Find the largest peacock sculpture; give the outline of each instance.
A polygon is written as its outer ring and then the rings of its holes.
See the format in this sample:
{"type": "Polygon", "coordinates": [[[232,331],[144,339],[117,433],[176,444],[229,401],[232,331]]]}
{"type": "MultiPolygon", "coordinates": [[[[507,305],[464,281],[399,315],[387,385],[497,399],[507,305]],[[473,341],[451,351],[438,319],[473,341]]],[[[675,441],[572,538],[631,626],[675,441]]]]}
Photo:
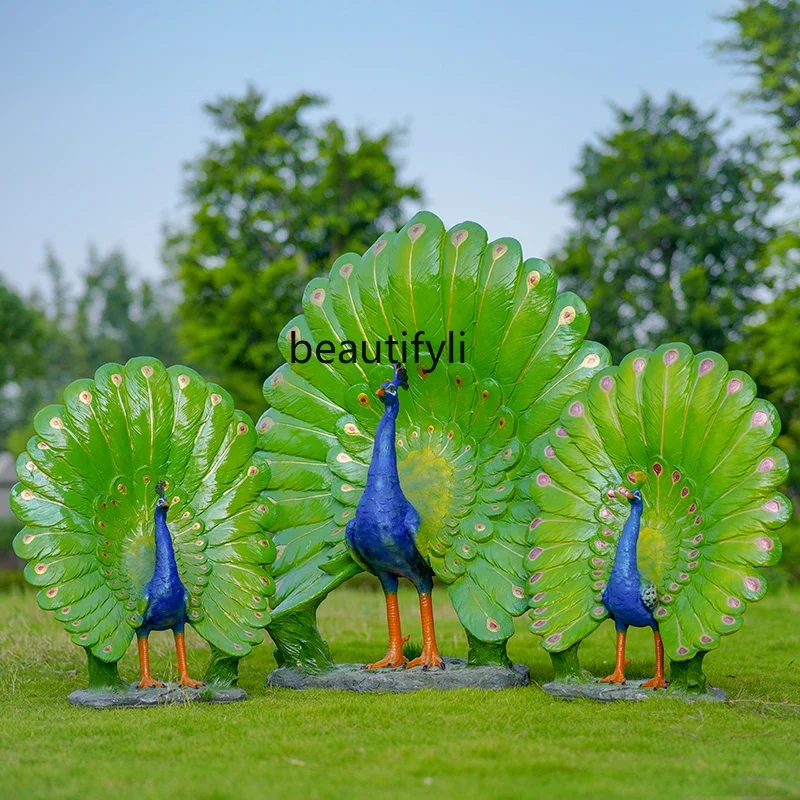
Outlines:
{"type": "Polygon", "coordinates": [[[422,211],[397,233],[386,233],[362,255],[349,253],[337,258],[328,277],[311,280],[303,295],[303,314],[288,322],[278,341],[286,363],[267,379],[263,390],[270,407],[258,423],[259,446],[271,466],[266,500],[274,510],[276,592],[269,631],[276,643],[279,662],[313,673],[331,667],[330,654],[316,627],[316,607],[332,589],[362,570],[346,550],[345,531],[364,491],[376,431],[384,410],[373,391],[392,376],[391,359],[407,362],[409,388],[396,418],[397,467],[403,492],[421,518],[415,544],[437,577],[444,582],[468,637],[470,664],[508,663],[504,644],[513,632],[513,618],[526,610],[524,559],[535,507],[518,486],[533,467],[529,445],[552,425],[567,398],[586,387],[591,376],[611,361],[604,347],[584,340],[589,320],[584,304],[572,293],[557,294],[556,277],[548,265],[537,259],[523,260],[519,242],[506,238],[489,243],[484,229],[468,221],[447,231],[435,215],[422,211]]]}
{"type": "Polygon", "coordinates": [[[274,546],[266,533],[273,511],[261,496],[271,474],[263,457],[255,453],[255,427],[245,413],[236,410],[229,394],[186,367],[167,368],[154,358],[135,358],[124,366],[109,363],[98,370],[93,380],[79,380],[66,387],[63,404],[46,407],[35,418],[36,433],[17,462],[19,481],[12,492],[12,508],[26,526],[16,537],[13,548],[26,561],[25,576],[39,591],[36,599],[42,608],[52,611],[74,642],[87,650],[90,688],[124,690],[116,666],[136,632],[139,642],[142,687],[157,685],[150,675],[147,642],[150,631],[170,629],[175,633],[181,682],[188,687],[197,684],[188,675],[182,628],[187,621],[213,648],[206,681],[219,686],[235,684],[238,660],[262,640],[260,630],[268,623],[267,597],[275,589],[267,567],[274,560],[274,546]]]}
{"type": "Polygon", "coordinates": [[[790,518],[790,501],[777,491],[789,472],[786,456],[773,445],[781,426],[773,405],[757,398],[754,382],[743,372],[731,371],[722,356],[709,352],[696,355],[684,344],[668,344],[653,351],[634,351],[617,366],[597,372],[586,391],[567,401],[558,425],[536,442],[533,449],[540,467],[531,477],[527,491],[539,507],[534,523],[534,541],[526,559],[533,631],[542,637],[544,646],[553,656],[559,679],[581,681],[577,645],[611,614],[618,629],[616,669],[607,680],[625,681],[624,639],[628,624],[655,630],[656,676],[648,685],[656,689],[665,685],[659,654],[663,650],[671,661],[671,687],[691,692],[704,692],[703,656],[741,626],[746,605],[763,597],[767,586],[756,568],[775,564],[782,549],[775,532],[790,518]]]}

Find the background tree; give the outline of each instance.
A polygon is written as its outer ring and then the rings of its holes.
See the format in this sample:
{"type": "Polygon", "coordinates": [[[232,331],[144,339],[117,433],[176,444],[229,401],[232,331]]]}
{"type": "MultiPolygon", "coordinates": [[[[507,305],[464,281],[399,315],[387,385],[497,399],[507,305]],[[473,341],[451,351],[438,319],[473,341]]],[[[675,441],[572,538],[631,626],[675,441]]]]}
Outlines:
{"type": "MultiPolygon", "coordinates": [[[[731,36],[718,44],[718,51],[729,56],[755,78],[755,86],[744,93],[742,99],[773,116],[782,141],[790,154],[800,158],[800,0],[744,0],[730,13],[721,18],[731,26],[731,36]]],[[[800,172],[794,176],[800,179],[800,172]]]]}
{"type": "Polygon", "coordinates": [[[616,359],[638,346],[652,346],[674,339],[686,341],[698,349],[724,350],[732,332],[738,331],[757,305],[759,292],[776,280],[773,264],[768,270],[764,252],[775,232],[767,217],[778,202],[779,172],[765,165],[765,146],[749,137],[727,144],[722,141],[726,125],[718,123],[715,112],[702,113],[690,100],[671,94],[661,106],[645,95],[631,111],[615,108],[615,126],[612,132],[585,146],[577,169],[580,184],[566,195],[575,222],[563,246],[551,258],[564,286],[584,297],[592,314],[592,336],[609,345],[616,359]]]}
{"type": "Polygon", "coordinates": [[[373,135],[361,129],[349,134],[336,119],[315,124],[311,113],[326,104],[320,97],[303,93],[286,102],[266,108],[264,95],[251,88],[242,97],[226,97],[205,106],[218,135],[198,158],[187,166],[188,176],[183,193],[192,214],[187,227],[167,233],[165,253],[184,295],[179,309],[182,338],[192,359],[203,364],[205,373],[221,377],[240,405],[256,417],[263,411],[262,383],[280,361],[275,341],[285,322],[298,312],[302,290],[309,278],[328,269],[339,254],[366,249],[384,230],[400,226],[403,220],[404,202],[422,197],[417,184],[401,182],[396,154],[402,132],[395,128],[373,135]]]}

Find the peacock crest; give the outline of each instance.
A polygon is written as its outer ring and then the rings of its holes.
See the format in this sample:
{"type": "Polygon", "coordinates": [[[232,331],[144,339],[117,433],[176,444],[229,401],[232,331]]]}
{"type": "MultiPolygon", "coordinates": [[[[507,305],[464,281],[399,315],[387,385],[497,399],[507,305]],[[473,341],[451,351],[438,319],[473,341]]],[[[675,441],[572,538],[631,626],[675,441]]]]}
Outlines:
{"type": "Polygon", "coordinates": [[[169,500],[171,532],[180,579],[189,594],[187,619],[206,640],[229,656],[243,656],[262,639],[258,631],[268,623],[267,598],[275,588],[266,567],[274,558],[274,547],[266,531],[271,523],[271,508],[260,496],[269,480],[269,467],[255,451],[256,434],[251,420],[235,407],[229,394],[187,367],[166,368],[154,358],[136,358],[124,365],[106,364],[90,379],[76,381],[65,389],[63,404],[45,407],[35,418],[36,433],[17,462],[19,481],[12,494],[12,509],[26,526],[14,540],[15,553],[29,562],[24,571],[28,581],[39,588],[38,605],[53,612],[75,642],[106,663],[120,660],[142,620],[139,598],[154,569],[154,491],[169,500]]]}
{"type": "Polygon", "coordinates": [[[263,385],[269,408],[258,423],[259,447],[271,466],[267,495],[276,515],[271,526],[277,547],[274,618],[320,601],[329,591],[360,570],[346,552],[343,536],[365,486],[375,432],[383,411],[373,389],[392,376],[388,353],[377,346],[390,338],[410,342],[418,330],[434,349],[422,348],[418,364],[408,351],[405,359],[409,389],[401,404],[397,425],[396,446],[401,486],[422,519],[416,545],[448,589],[461,621],[471,636],[486,642],[502,642],[513,634],[513,618],[526,609],[524,560],[535,506],[519,490],[532,467],[530,444],[554,423],[566,399],[585,388],[592,376],[611,362],[604,347],[584,339],[590,321],[583,302],[573,293],[558,294],[554,272],[540,259],[523,260],[519,242],[506,238],[490,242],[484,229],[469,221],[446,231],[438,217],[423,211],[397,233],[387,233],[363,254],[344,254],[334,264],[328,277],[314,278],[305,289],[301,315],[288,322],[278,341],[286,362],[263,385]],[[349,357],[293,361],[292,343],[302,340],[314,348],[329,341],[349,357]]]}
{"type": "Polygon", "coordinates": [[[654,351],[633,351],[617,366],[598,371],[585,391],[567,401],[559,422],[532,447],[539,467],[530,478],[528,493],[539,508],[533,523],[533,545],[526,557],[533,632],[543,637],[544,649],[559,653],[585,638],[608,616],[601,600],[630,505],[614,487],[638,487],[644,499],[637,562],[644,580],[653,582],[657,598],[654,612],[668,657],[677,662],[717,647],[721,636],[739,629],[747,603],[761,599],[767,587],[757,568],[777,563],[782,548],[775,532],[790,518],[790,501],[777,491],[789,472],[786,456],[772,445],[781,427],[773,405],[756,397],[756,386],[745,373],[730,370],[722,356],[708,352],[695,355],[686,344],[667,344],[654,351]]]}

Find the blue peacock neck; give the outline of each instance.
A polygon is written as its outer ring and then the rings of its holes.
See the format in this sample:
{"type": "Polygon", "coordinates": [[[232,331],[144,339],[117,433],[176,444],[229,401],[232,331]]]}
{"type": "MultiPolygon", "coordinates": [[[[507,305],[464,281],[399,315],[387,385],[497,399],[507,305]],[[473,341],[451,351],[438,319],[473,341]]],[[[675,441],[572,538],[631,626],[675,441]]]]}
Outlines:
{"type": "Polygon", "coordinates": [[[639,577],[639,573],[637,561],[637,545],[639,537],[643,504],[641,500],[634,499],[631,504],[631,511],[625,524],[617,546],[610,580],[639,577]]]}
{"type": "Polygon", "coordinates": [[[366,491],[374,489],[388,489],[399,486],[395,440],[396,436],[396,421],[399,411],[399,402],[387,404],[383,415],[379,423],[374,441],[373,454],[368,473],[366,491]]]}
{"type": "Polygon", "coordinates": [[[155,512],[155,536],[156,552],[154,578],[165,579],[179,577],[171,535],[166,522],[167,508],[158,507],[155,512]]]}

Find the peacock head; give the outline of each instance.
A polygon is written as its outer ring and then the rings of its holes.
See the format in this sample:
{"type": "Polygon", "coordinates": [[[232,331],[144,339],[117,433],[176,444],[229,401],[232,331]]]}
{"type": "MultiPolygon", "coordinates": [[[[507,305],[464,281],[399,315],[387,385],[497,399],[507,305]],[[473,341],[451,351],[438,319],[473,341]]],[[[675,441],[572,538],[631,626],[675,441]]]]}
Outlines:
{"type": "Polygon", "coordinates": [[[643,498],[640,489],[636,488],[631,491],[624,487],[620,487],[617,491],[622,496],[629,500],[632,506],[640,508],[643,506],[643,498]]]}
{"type": "Polygon", "coordinates": [[[408,390],[409,386],[408,381],[407,372],[404,366],[399,363],[393,364],[394,374],[391,380],[385,381],[382,384],[376,391],[376,395],[380,398],[381,402],[388,407],[399,405],[398,390],[401,387],[408,390]]]}
{"type": "Polygon", "coordinates": [[[156,486],[156,492],[159,496],[155,510],[155,516],[165,518],[169,506],[169,502],[165,496],[165,490],[167,487],[167,481],[160,481],[156,486]]]}

